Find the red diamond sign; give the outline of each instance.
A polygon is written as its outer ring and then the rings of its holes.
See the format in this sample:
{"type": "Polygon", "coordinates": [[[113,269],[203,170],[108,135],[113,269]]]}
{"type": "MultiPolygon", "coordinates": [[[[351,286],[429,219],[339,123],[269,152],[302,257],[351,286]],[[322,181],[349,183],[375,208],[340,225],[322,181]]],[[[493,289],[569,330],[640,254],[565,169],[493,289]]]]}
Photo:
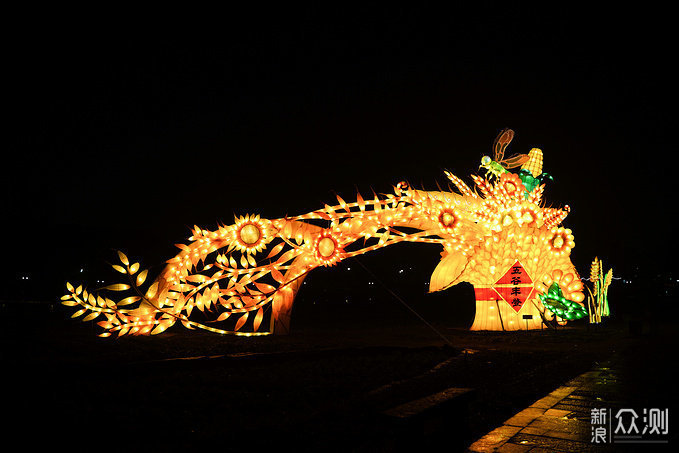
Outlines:
{"type": "Polygon", "coordinates": [[[518,313],[522,307],[525,301],[529,299],[534,288],[532,280],[519,261],[517,260],[514,265],[510,267],[503,277],[496,281],[493,288],[499,295],[506,302],[518,313]]]}

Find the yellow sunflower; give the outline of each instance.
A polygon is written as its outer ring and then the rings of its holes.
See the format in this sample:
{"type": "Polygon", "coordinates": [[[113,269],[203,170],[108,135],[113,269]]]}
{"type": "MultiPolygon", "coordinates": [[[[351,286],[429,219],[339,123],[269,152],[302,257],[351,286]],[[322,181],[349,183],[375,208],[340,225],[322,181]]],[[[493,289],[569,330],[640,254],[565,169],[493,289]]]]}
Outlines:
{"type": "Polygon", "coordinates": [[[313,244],[313,251],[315,259],[323,266],[333,266],[344,258],[344,250],[341,248],[339,239],[329,230],[324,230],[318,235],[313,244]]]}
{"type": "Polygon", "coordinates": [[[269,230],[269,220],[260,219],[260,215],[248,215],[234,219],[236,220],[233,228],[233,242],[237,250],[251,254],[254,254],[264,249],[267,243],[272,239],[269,230]]]}

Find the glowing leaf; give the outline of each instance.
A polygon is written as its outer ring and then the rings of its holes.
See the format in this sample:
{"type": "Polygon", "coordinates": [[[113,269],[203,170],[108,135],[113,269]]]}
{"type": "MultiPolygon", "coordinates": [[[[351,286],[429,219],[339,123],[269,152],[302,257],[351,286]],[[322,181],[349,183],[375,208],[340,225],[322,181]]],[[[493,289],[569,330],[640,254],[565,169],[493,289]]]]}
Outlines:
{"type": "Polygon", "coordinates": [[[350,209],[347,206],[346,202],[338,195],[336,195],[338,201],[340,205],[347,213],[351,213],[350,209]]]}
{"type": "Polygon", "coordinates": [[[164,320],[166,321],[162,321],[149,333],[152,335],[156,335],[163,332],[175,322],[172,320],[164,320]]]}
{"type": "Polygon", "coordinates": [[[234,330],[237,331],[244,325],[247,320],[249,313],[250,312],[245,312],[237,322],[235,326],[234,330]]]}
{"type": "Polygon", "coordinates": [[[70,294],[66,295],[65,295],[61,297],[62,302],[64,300],[68,300],[72,298],[73,296],[70,294]]]}
{"type": "Polygon", "coordinates": [[[81,309],[77,311],[72,315],[71,314],[71,318],[75,318],[85,313],[86,309],[81,309]]]}
{"type": "Polygon", "coordinates": [[[365,211],[365,202],[360,193],[357,193],[357,203],[359,207],[360,211],[365,211]]]}
{"type": "MultiPolygon", "coordinates": [[[[245,274],[241,279],[239,283],[242,285],[246,285],[250,283],[252,280],[252,275],[250,274],[245,274]]],[[[245,290],[243,289],[240,291],[242,292],[245,290]]]]}
{"type": "Polygon", "coordinates": [[[96,301],[97,299],[97,305],[100,307],[105,307],[106,303],[105,299],[100,296],[97,296],[96,301]]]}
{"type": "Polygon", "coordinates": [[[124,284],[114,284],[104,287],[104,289],[108,289],[114,291],[122,291],[126,290],[130,288],[130,285],[124,284]]]}
{"type": "Polygon", "coordinates": [[[236,302],[240,300],[239,299],[237,296],[232,296],[226,301],[225,301],[223,305],[228,308],[231,308],[231,305],[235,305],[236,302]]]}
{"type": "Polygon", "coordinates": [[[292,226],[293,226],[292,222],[287,221],[284,225],[281,232],[281,236],[284,237],[288,238],[292,236],[292,226]]]}
{"type": "Polygon", "coordinates": [[[68,290],[72,293],[75,291],[73,285],[71,283],[67,282],[66,285],[68,290]]]}
{"type": "Polygon", "coordinates": [[[126,298],[125,298],[118,302],[117,306],[122,306],[129,305],[140,300],[142,298],[139,296],[131,296],[126,298]]]}
{"type": "Polygon", "coordinates": [[[212,287],[210,291],[210,299],[213,303],[219,298],[220,292],[219,284],[215,283],[212,287]]]}
{"type": "Polygon", "coordinates": [[[310,228],[306,228],[304,232],[304,234],[303,238],[305,243],[310,244],[312,243],[312,233],[310,230],[310,228]]]}
{"type": "Polygon", "coordinates": [[[136,282],[137,286],[139,286],[143,284],[147,276],[148,270],[149,269],[147,269],[138,274],[137,277],[136,282]]]}
{"type": "Polygon", "coordinates": [[[188,281],[199,283],[205,282],[208,278],[206,276],[199,274],[195,274],[187,277],[186,278],[187,282],[188,281]]]}
{"type": "Polygon", "coordinates": [[[137,263],[132,264],[129,269],[130,276],[136,273],[139,269],[140,265],[141,264],[137,262],[137,263]]]}
{"type": "Polygon", "coordinates": [[[258,331],[260,325],[263,318],[263,307],[260,307],[256,315],[253,323],[254,331],[258,331]]]}
{"type": "Polygon", "coordinates": [[[150,325],[143,327],[139,330],[138,334],[141,335],[145,335],[149,333],[153,327],[150,325]]]}
{"type": "Polygon", "coordinates": [[[297,251],[296,249],[292,249],[290,250],[289,250],[279,257],[279,258],[276,262],[279,264],[283,264],[291,259],[296,255],[297,251]]]}
{"type": "Polygon", "coordinates": [[[254,282],[255,286],[263,293],[265,294],[269,293],[274,292],[276,288],[270,285],[264,283],[254,282]]]}
{"type": "Polygon", "coordinates": [[[218,317],[216,321],[219,322],[226,320],[231,314],[230,312],[222,312],[218,317]]]}
{"type": "Polygon", "coordinates": [[[76,294],[77,295],[81,294],[82,290],[82,285],[80,285],[76,288],[75,292],[76,294]]]}
{"type": "Polygon", "coordinates": [[[204,312],[204,304],[203,302],[204,298],[202,294],[198,293],[199,294],[196,294],[195,302],[195,306],[202,312],[204,312]]]}
{"type": "Polygon", "coordinates": [[[84,322],[89,321],[94,319],[100,315],[100,312],[95,312],[91,313],[81,320],[84,322]]]}
{"type": "Polygon", "coordinates": [[[241,296],[241,299],[244,303],[246,307],[249,307],[253,305],[257,302],[257,299],[247,296],[241,296]]]}
{"type": "Polygon", "coordinates": [[[274,268],[272,268],[270,272],[273,279],[280,283],[283,283],[284,281],[284,277],[282,273],[278,270],[274,268]]]}
{"type": "Polygon", "coordinates": [[[247,254],[247,260],[248,262],[251,266],[256,267],[257,265],[255,260],[253,256],[249,254],[247,254]]]}
{"type": "Polygon", "coordinates": [[[245,255],[241,255],[240,262],[241,266],[245,268],[249,267],[248,266],[248,263],[246,257],[245,259],[245,255]]]}
{"type": "Polygon", "coordinates": [[[151,285],[147,291],[146,296],[147,298],[151,299],[156,295],[158,288],[159,284],[158,280],[151,285]]]}
{"type": "Polygon", "coordinates": [[[129,261],[127,257],[123,252],[119,251],[118,250],[118,255],[121,261],[124,265],[129,265],[129,261]]]}
{"type": "Polygon", "coordinates": [[[378,213],[381,212],[382,208],[381,207],[381,203],[377,195],[373,191],[374,197],[374,211],[378,213]]]}
{"type": "Polygon", "coordinates": [[[66,306],[74,306],[78,305],[78,303],[74,301],[70,300],[65,300],[61,302],[61,303],[66,306]]]}
{"type": "MultiPolygon", "coordinates": [[[[180,311],[184,309],[185,303],[185,298],[183,294],[172,304],[174,307],[174,312],[177,313],[182,312],[180,311]]],[[[172,299],[167,299],[170,300],[172,299]]]]}
{"type": "Polygon", "coordinates": [[[314,212],[320,217],[326,220],[330,220],[332,219],[328,214],[324,212],[319,210],[314,212]]]}
{"type": "Polygon", "coordinates": [[[97,336],[105,338],[111,336],[111,333],[109,332],[105,332],[100,334],[97,336]]]}
{"type": "Polygon", "coordinates": [[[229,264],[233,269],[237,269],[237,264],[234,258],[230,254],[229,259],[229,264]]]}
{"type": "Polygon", "coordinates": [[[123,266],[117,265],[112,265],[113,268],[117,271],[121,273],[126,274],[127,272],[123,266]]]}

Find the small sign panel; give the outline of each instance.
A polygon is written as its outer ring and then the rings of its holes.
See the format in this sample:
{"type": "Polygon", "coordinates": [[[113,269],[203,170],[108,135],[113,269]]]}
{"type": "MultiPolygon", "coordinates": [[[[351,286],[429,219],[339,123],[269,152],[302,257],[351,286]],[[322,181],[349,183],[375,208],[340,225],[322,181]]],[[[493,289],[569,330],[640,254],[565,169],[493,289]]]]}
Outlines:
{"type": "Polygon", "coordinates": [[[493,286],[493,288],[505,302],[506,302],[518,313],[521,309],[526,301],[530,298],[534,289],[532,280],[519,261],[517,260],[497,282],[493,286]]]}

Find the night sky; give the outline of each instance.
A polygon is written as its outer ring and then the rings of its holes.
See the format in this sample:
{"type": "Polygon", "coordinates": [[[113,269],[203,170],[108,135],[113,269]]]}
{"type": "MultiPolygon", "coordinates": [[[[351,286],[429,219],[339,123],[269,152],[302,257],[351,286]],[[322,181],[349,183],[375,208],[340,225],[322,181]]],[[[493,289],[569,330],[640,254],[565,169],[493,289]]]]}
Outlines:
{"type": "MultiPolygon", "coordinates": [[[[113,258],[111,249],[120,249],[148,265],[158,265],[176,253],[173,244],[185,241],[193,224],[210,229],[233,222],[233,216],[256,212],[267,218],[301,214],[336,202],[335,193],[354,201],[355,194],[388,193],[401,179],[428,191],[447,186],[445,168],[469,183],[500,129],[508,126],[517,132],[507,154],[526,153],[534,146],[543,149],[545,170],[554,176],[544,195],[548,204],[573,208],[563,224],[576,234],[572,259],[581,274],[588,274],[590,260],[597,254],[622,277],[630,277],[638,266],[649,274],[677,270],[674,213],[676,150],[669,138],[674,135],[675,78],[668,13],[661,10],[577,10],[573,7],[544,11],[520,7],[433,10],[417,9],[352,8],[339,3],[335,8],[272,11],[263,7],[223,12],[218,22],[178,24],[140,33],[121,22],[110,28],[65,21],[26,22],[5,43],[4,85],[7,137],[3,154],[1,192],[5,250],[2,299],[22,297],[59,298],[66,281],[113,258]],[[17,292],[16,281],[27,275],[40,291],[17,292]]],[[[434,264],[440,249],[411,243],[401,250],[417,266],[421,253],[431,254],[434,264]]],[[[380,250],[369,264],[380,267],[380,250]]]]}

